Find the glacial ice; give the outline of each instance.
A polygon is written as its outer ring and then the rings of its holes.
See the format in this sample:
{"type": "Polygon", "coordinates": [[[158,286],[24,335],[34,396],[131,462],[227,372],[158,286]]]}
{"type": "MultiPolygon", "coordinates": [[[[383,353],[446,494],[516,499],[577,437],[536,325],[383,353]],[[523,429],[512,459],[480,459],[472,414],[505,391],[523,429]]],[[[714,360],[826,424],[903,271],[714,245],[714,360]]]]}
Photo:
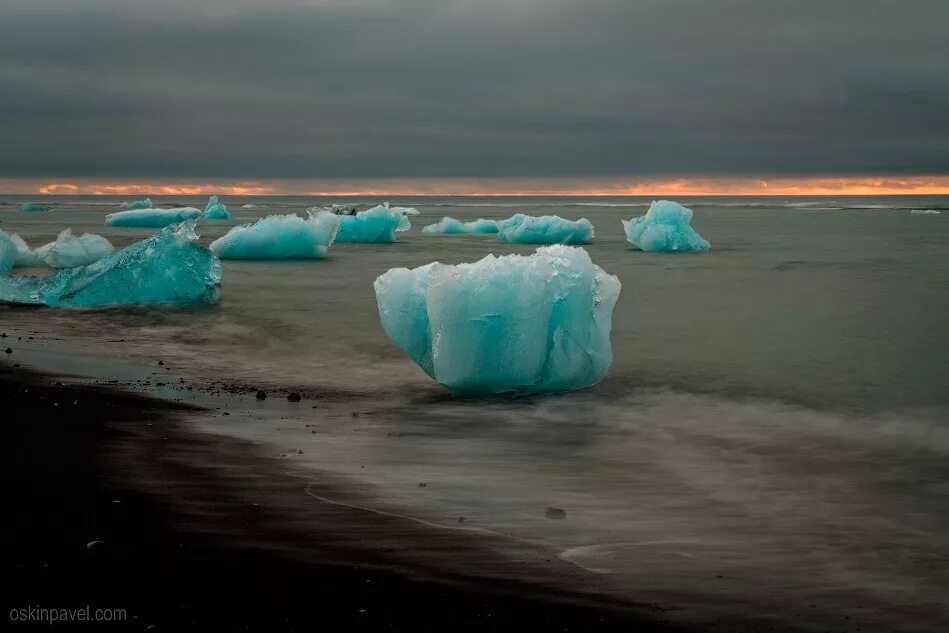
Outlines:
{"type": "Polygon", "coordinates": [[[474,221],[462,222],[456,219],[445,216],[438,223],[429,225],[423,228],[423,233],[430,234],[494,233],[498,233],[498,222],[486,219],[478,219],[474,221]]]}
{"type": "Polygon", "coordinates": [[[121,208],[135,210],[152,208],[153,204],[149,197],[145,199],[138,201],[127,202],[122,202],[120,205],[121,208]]]}
{"type": "Polygon", "coordinates": [[[646,252],[703,252],[710,250],[710,243],[699,235],[690,225],[693,214],[692,210],[671,201],[661,200],[652,202],[646,214],[640,217],[622,221],[629,242],[646,252]]]}
{"type": "Polygon", "coordinates": [[[913,209],[910,214],[923,215],[938,215],[942,213],[938,210],[930,209],[913,209]]]}
{"type": "Polygon", "coordinates": [[[204,218],[212,220],[229,220],[233,218],[227,210],[226,206],[218,201],[218,197],[216,195],[212,195],[209,199],[208,203],[204,211],[204,218]]]}
{"type": "Polygon", "coordinates": [[[52,268],[70,268],[87,265],[95,262],[110,254],[114,251],[113,245],[105,238],[99,235],[86,233],[77,237],[73,235],[71,229],[67,228],[60,233],[54,243],[44,246],[43,260],[52,268]]]}
{"type": "Polygon", "coordinates": [[[594,385],[604,377],[612,362],[610,339],[612,311],[622,287],[618,279],[594,265],[583,248],[556,245],[538,248],[533,255],[488,256],[475,263],[444,265],[437,262],[413,269],[393,268],[376,279],[374,284],[381,323],[387,335],[432,378],[456,394],[533,393],[567,391],[594,385]]]}
{"type": "Polygon", "coordinates": [[[219,259],[207,249],[193,242],[197,239],[194,222],[186,222],[167,227],[145,239],[89,265],[57,271],[43,276],[0,276],[0,302],[7,302],[55,307],[94,307],[159,304],[198,305],[218,302],[220,297],[221,264],[219,259]]]}
{"type": "Polygon", "coordinates": [[[391,208],[385,203],[370,209],[358,212],[354,215],[346,215],[340,216],[339,230],[336,237],[336,243],[380,243],[396,241],[396,232],[410,230],[411,224],[401,208],[391,208]]]}
{"type": "Polygon", "coordinates": [[[319,259],[324,257],[336,236],[340,221],[340,217],[327,211],[320,211],[305,219],[295,214],[283,215],[271,215],[251,224],[235,227],[222,237],[211,243],[210,250],[223,259],[319,259]]]}
{"type": "Polygon", "coordinates": [[[38,203],[30,202],[26,202],[21,205],[21,211],[26,212],[48,212],[52,210],[52,206],[38,203]]]}
{"type": "Polygon", "coordinates": [[[14,267],[30,267],[41,266],[45,264],[45,259],[48,252],[55,242],[49,243],[35,250],[31,249],[22,237],[17,234],[12,234],[7,237],[14,243],[16,250],[16,258],[14,263],[14,267]]]}
{"type": "Polygon", "coordinates": [[[503,241],[532,244],[581,244],[589,242],[594,236],[594,226],[585,218],[575,221],[566,220],[557,216],[546,216],[534,217],[519,213],[506,220],[498,221],[498,238],[503,241]]]}
{"type": "Polygon", "coordinates": [[[420,213],[417,208],[408,207],[410,208],[398,207],[389,207],[389,203],[387,202],[382,205],[392,210],[400,213],[404,215],[419,215],[420,213]]]}
{"type": "Polygon", "coordinates": [[[202,211],[193,207],[180,207],[171,209],[155,208],[130,210],[107,214],[105,222],[106,226],[125,227],[159,228],[189,220],[196,219],[202,215],[202,211]]]}
{"type": "Polygon", "coordinates": [[[4,232],[0,230],[0,273],[7,273],[13,268],[17,259],[18,248],[12,239],[4,232]]]}
{"type": "Polygon", "coordinates": [[[265,205],[251,204],[245,204],[241,206],[243,209],[254,210],[261,210],[269,208],[265,205]]]}

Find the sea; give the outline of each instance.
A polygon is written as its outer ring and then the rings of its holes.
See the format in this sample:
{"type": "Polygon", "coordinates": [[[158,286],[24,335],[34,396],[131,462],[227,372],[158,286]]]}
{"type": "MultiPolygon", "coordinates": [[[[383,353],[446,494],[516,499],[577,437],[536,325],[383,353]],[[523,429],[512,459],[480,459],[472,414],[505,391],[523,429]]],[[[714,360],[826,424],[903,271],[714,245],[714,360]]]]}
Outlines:
{"type": "MultiPolygon", "coordinates": [[[[705,254],[646,254],[627,244],[620,220],[645,214],[649,197],[398,197],[350,198],[221,196],[236,221],[199,225],[203,245],[234,226],[273,213],[303,213],[307,207],[339,204],[364,209],[384,201],[420,211],[393,244],[335,244],[321,261],[224,261],[221,305],[197,309],[52,310],[0,307],[0,330],[17,335],[15,360],[39,369],[112,380],[165,397],[198,400],[212,411],[198,422],[204,431],[241,438],[294,466],[358,482],[368,492],[361,503],[380,512],[403,513],[452,530],[463,516],[465,525],[544,545],[636,601],[660,605],[681,618],[703,621],[740,614],[819,631],[949,631],[949,197],[677,197],[694,211],[693,227],[713,245],[705,254]],[[583,391],[539,397],[451,398],[387,339],[379,322],[372,281],[391,267],[476,261],[488,254],[530,253],[537,247],[500,242],[494,235],[425,236],[419,229],[444,217],[504,219],[517,212],[592,221],[596,239],[585,247],[595,263],[621,280],[622,291],[613,315],[614,364],[603,382],[583,391]],[[286,401],[288,392],[302,393],[301,403],[286,401]],[[183,383],[207,386],[186,393],[183,383]]],[[[119,249],[147,236],[150,230],[106,227],[103,220],[125,197],[0,196],[0,230],[19,234],[34,246],[52,241],[63,228],[104,235],[119,249]],[[54,204],[49,213],[20,212],[24,201],[54,204]]],[[[154,204],[205,207],[206,197],[152,196],[154,204]]]]}

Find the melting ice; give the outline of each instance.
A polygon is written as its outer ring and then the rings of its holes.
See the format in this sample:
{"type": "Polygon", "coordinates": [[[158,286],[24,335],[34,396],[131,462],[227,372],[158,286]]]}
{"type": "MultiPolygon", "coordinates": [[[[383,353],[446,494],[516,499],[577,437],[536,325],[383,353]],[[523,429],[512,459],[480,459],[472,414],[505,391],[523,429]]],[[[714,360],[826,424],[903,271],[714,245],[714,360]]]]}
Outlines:
{"type": "Polygon", "coordinates": [[[474,233],[498,233],[498,222],[486,219],[479,219],[474,221],[462,222],[456,219],[449,217],[444,217],[438,223],[427,226],[423,228],[423,233],[430,234],[451,234],[474,233]]]}
{"type": "Polygon", "coordinates": [[[109,226],[124,227],[159,228],[197,218],[202,215],[202,211],[193,207],[179,207],[170,209],[155,208],[130,210],[113,213],[106,216],[105,224],[109,226]]]}
{"type": "Polygon", "coordinates": [[[581,244],[589,242],[594,236],[594,226],[585,218],[575,221],[566,220],[557,216],[543,216],[535,217],[519,213],[506,220],[498,222],[498,238],[503,241],[532,244],[581,244]]]}
{"type": "Polygon", "coordinates": [[[382,325],[387,335],[435,380],[456,394],[528,393],[566,391],[591,386],[602,379],[613,361],[610,340],[612,310],[622,288],[618,279],[593,264],[585,249],[559,245],[538,248],[533,255],[488,256],[475,263],[452,265],[434,263],[414,269],[393,268],[376,279],[374,286],[382,325]]]}
{"type": "Polygon", "coordinates": [[[295,214],[268,216],[252,224],[235,227],[222,237],[211,243],[210,249],[222,259],[317,259],[325,257],[336,236],[340,221],[340,217],[327,211],[320,211],[305,219],[295,214]]]}
{"type": "Polygon", "coordinates": [[[145,199],[138,201],[126,201],[121,203],[119,207],[126,209],[131,209],[135,210],[140,209],[145,209],[152,208],[153,204],[149,197],[145,199]]]}
{"type": "Polygon", "coordinates": [[[340,223],[336,241],[342,243],[346,242],[375,243],[396,242],[396,232],[409,230],[411,225],[408,219],[406,209],[398,207],[390,208],[388,202],[370,209],[358,212],[354,215],[348,215],[340,216],[340,223]]]}
{"type": "Polygon", "coordinates": [[[233,218],[224,204],[220,203],[216,195],[209,196],[210,197],[203,214],[205,219],[218,220],[229,220],[233,218]]]}
{"type": "Polygon", "coordinates": [[[710,243],[699,235],[690,225],[693,214],[692,210],[672,201],[662,200],[652,202],[646,214],[640,217],[622,221],[629,242],[646,252],[703,252],[710,250],[710,243]]]}
{"type": "Polygon", "coordinates": [[[26,212],[47,212],[52,210],[52,206],[38,203],[26,202],[21,205],[21,211],[26,212]]]}

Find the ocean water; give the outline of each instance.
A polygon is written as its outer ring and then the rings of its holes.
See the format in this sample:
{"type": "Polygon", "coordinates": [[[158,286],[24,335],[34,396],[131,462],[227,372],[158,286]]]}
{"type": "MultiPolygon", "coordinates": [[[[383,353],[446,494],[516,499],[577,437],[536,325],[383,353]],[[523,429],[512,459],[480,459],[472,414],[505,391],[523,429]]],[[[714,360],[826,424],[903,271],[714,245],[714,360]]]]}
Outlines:
{"type": "MultiPolygon", "coordinates": [[[[225,261],[222,305],[208,309],[63,311],[0,308],[0,329],[34,330],[56,344],[25,358],[35,365],[60,364],[64,355],[99,371],[111,361],[153,372],[158,359],[176,377],[305,394],[299,405],[274,397],[260,404],[251,394],[230,399],[230,417],[208,416],[204,428],[253,440],[299,467],[348,477],[373,491],[362,503],[384,511],[408,512],[451,529],[456,521],[554,547],[566,559],[603,576],[632,599],[653,601],[690,620],[745,614],[816,630],[949,630],[949,198],[680,198],[695,211],[693,226],[713,244],[710,254],[643,254],[626,243],[620,221],[646,212],[646,198],[391,198],[390,202],[421,211],[395,245],[334,244],[326,260],[301,262],[225,261]],[[473,261],[489,253],[531,252],[534,247],[500,242],[492,235],[429,236],[419,229],[443,217],[503,219],[518,211],[590,219],[597,237],[587,248],[594,261],[624,284],[613,318],[614,366],[604,382],[586,391],[540,398],[452,400],[388,341],[378,321],[371,281],[390,267],[473,261]],[[943,209],[943,215],[911,215],[911,209],[943,209]],[[547,507],[564,509],[565,519],[550,518],[547,507]]],[[[66,227],[103,234],[120,248],[148,234],[148,230],[104,227],[103,215],[118,209],[119,198],[28,198],[59,202],[51,214],[20,213],[21,197],[0,197],[0,228],[41,245],[66,227]]],[[[368,208],[382,199],[222,198],[239,223],[268,213],[240,208],[250,202],[282,214],[329,202],[368,208]]],[[[202,226],[203,244],[223,234],[233,222],[202,226]]],[[[151,198],[202,207],[205,198],[151,198]]]]}

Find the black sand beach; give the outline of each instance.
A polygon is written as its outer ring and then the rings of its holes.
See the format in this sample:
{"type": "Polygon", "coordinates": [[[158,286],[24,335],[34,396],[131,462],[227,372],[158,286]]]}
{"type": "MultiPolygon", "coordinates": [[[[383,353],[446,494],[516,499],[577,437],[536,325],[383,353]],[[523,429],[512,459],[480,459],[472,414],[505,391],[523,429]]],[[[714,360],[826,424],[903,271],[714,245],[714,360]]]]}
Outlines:
{"type": "MultiPolygon", "coordinates": [[[[255,456],[251,446],[187,431],[187,407],[115,390],[71,385],[6,364],[0,368],[0,396],[4,405],[6,444],[14,451],[13,532],[8,539],[7,610],[37,608],[123,609],[125,622],[58,622],[55,627],[70,630],[232,630],[236,631],[351,630],[423,631],[540,629],[556,631],[593,630],[656,631],[683,630],[668,623],[662,609],[593,597],[597,579],[558,560],[469,531],[437,530],[400,517],[382,515],[318,500],[323,484],[294,477],[273,460],[255,456]]],[[[14,622],[18,628],[49,628],[46,622],[14,622]]]]}

